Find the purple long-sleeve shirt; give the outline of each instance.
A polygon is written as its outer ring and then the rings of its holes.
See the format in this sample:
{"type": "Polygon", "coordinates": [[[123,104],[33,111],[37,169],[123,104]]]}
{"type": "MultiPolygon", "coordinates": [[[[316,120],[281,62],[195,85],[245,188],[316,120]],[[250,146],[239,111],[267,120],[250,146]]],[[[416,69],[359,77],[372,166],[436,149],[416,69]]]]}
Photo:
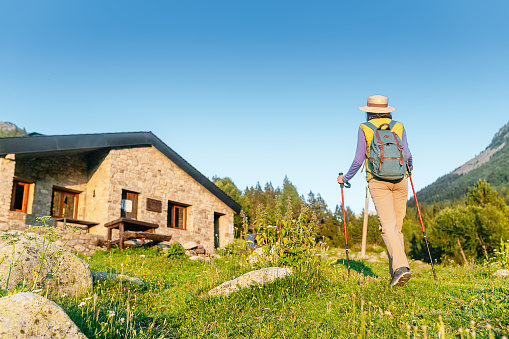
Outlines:
{"type": "MultiPolygon", "coordinates": [[[[359,126],[358,135],[358,139],[356,152],[355,157],[351,165],[349,170],[343,178],[343,182],[347,182],[352,179],[357,172],[361,167],[365,159],[366,155],[366,141],[365,136],[363,131],[359,126]]],[[[408,164],[411,170],[412,168],[412,156],[408,146],[405,129],[403,129],[402,139],[401,141],[404,148],[405,155],[408,160],[408,164]]]]}

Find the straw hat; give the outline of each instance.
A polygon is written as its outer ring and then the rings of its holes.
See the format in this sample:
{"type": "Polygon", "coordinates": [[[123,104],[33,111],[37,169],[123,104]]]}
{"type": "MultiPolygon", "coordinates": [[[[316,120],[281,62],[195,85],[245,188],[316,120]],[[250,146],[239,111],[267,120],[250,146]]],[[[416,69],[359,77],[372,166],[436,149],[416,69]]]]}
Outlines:
{"type": "Polygon", "coordinates": [[[395,109],[394,107],[388,106],[388,99],[386,96],[378,95],[372,95],[374,96],[369,96],[367,102],[367,106],[363,106],[359,107],[360,110],[371,113],[389,113],[394,111],[395,109]]]}

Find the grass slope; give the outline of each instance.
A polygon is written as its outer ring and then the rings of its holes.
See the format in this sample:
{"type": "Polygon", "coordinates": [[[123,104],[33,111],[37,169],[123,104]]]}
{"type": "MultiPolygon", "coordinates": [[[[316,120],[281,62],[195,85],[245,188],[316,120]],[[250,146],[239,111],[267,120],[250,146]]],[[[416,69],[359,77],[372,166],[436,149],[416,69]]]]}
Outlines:
{"type": "Polygon", "coordinates": [[[79,299],[63,295],[52,297],[71,317],[89,338],[394,338],[421,337],[438,338],[441,331],[448,338],[459,337],[458,328],[475,328],[478,338],[499,338],[509,332],[509,292],[507,278],[494,278],[489,270],[482,267],[437,267],[438,281],[433,281],[430,266],[416,262],[412,263],[413,278],[404,288],[388,288],[387,262],[351,261],[351,276],[349,280],[342,256],[343,252],[329,252],[330,257],[313,270],[263,286],[244,289],[228,297],[214,298],[202,298],[201,294],[225,281],[252,270],[242,258],[230,256],[208,262],[168,258],[160,251],[148,249],[128,249],[121,254],[117,250],[96,253],[89,261],[92,270],[121,273],[141,279],[146,283],[140,286],[114,280],[96,282],[92,293],[79,299]],[[486,330],[488,323],[494,330],[486,330]]]}

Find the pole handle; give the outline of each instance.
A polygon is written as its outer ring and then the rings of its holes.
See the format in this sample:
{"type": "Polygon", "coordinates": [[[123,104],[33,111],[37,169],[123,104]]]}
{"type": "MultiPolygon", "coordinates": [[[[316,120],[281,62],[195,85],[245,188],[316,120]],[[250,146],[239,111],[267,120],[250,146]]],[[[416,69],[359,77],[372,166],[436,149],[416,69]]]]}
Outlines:
{"type": "MultiPolygon", "coordinates": [[[[351,186],[352,185],[348,182],[343,182],[345,183],[340,184],[341,187],[350,188],[351,186]]],[[[342,176],[343,174],[343,172],[339,172],[341,173],[337,174],[342,176]]]]}

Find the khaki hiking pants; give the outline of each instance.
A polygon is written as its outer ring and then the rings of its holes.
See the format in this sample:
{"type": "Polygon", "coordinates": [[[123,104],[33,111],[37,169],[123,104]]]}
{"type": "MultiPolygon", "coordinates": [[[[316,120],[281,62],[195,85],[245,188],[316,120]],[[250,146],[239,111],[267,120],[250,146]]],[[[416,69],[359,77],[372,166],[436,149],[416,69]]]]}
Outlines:
{"type": "Polygon", "coordinates": [[[401,182],[394,183],[373,179],[369,181],[368,185],[372,199],[374,203],[381,225],[382,238],[386,246],[389,260],[389,270],[392,277],[394,271],[401,267],[410,267],[404,249],[404,238],[402,231],[403,220],[405,216],[408,191],[408,181],[405,177],[401,182]]]}

